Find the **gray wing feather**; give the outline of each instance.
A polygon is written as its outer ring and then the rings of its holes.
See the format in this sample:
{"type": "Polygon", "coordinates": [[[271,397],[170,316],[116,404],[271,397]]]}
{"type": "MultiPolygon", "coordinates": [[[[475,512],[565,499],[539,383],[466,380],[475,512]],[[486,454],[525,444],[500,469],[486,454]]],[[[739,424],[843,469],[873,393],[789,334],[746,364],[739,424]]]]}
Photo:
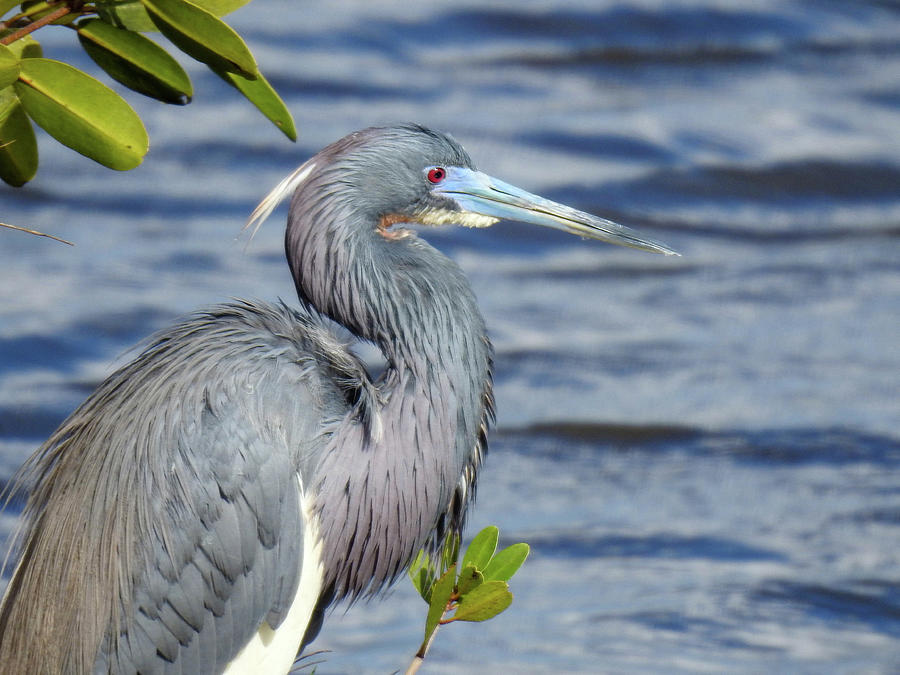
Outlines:
{"type": "Polygon", "coordinates": [[[310,486],[328,438],[351,410],[363,420],[372,419],[360,402],[373,398],[362,365],[333,335],[327,322],[310,312],[257,303],[237,303],[198,313],[156,336],[140,356],[105,380],[28,461],[17,484],[33,486],[25,511],[21,561],[0,606],[0,648],[9,672],[178,673],[197,675],[222,671],[266,620],[273,629],[281,625],[295,594],[302,563],[303,517],[300,512],[297,474],[310,486]]]}
{"type": "Polygon", "coordinates": [[[95,665],[95,672],[219,673],[265,621],[274,629],[284,620],[297,588],[302,561],[303,524],[300,512],[297,473],[304,461],[323,440],[321,418],[336,417],[344,411],[344,394],[303,364],[289,359],[271,359],[255,366],[260,371],[234,374],[252,379],[251,386],[242,389],[243,381],[205,395],[199,422],[180,432],[167,474],[176,486],[166,501],[154,505],[155,516],[168,527],[153,529],[152,554],[137,572],[131,613],[125,615],[118,641],[107,639],[95,665]],[[268,430],[253,420],[265,410],[276,412],[276,420],[268,430]],[[298,439],[299,447],[291,447],[291,439],[298,439]]]}
{"type": "Polygon", "coordinates": [[[202,672],[202,664],[210,664],[217,663],[216,640],[217,636],[210,631],[199,631],[196,637],[197,643],[197,647],[193,652],[197,657],[197,664],[192,671],[185,667],[185,673],[198,672],[202,672]]]}
{"type": "Polygon", "coordinates": [[[210,453],[208,467],[195,460],[189,486],[197,486],[188,497],[194,500],[169,509],[170,541],[165,545],[159,542],[136,588],[133,616],[125,617],[125,626],[131,623],[126,640],[120,639],[109,663],[113,672],[128,671],[133,663],[137,672],[183,673],[220,672],[266,619],[278,626],[297,586],[301,549],[294,543],[302,540],[296,473],[285,450],[264,449],[262,440],[242,438],[243,444],[236,448],[227,428],[238,423],[235,415],[219,422],[222,437],[231,437],[232,441],[215,439],[217,448],[234,447],[229,453],[210,453]],[[193,517],[198,510],[206,513],[206,518],[193,517]],[[233,469],[223,475],[222,466],[233,469]]]}

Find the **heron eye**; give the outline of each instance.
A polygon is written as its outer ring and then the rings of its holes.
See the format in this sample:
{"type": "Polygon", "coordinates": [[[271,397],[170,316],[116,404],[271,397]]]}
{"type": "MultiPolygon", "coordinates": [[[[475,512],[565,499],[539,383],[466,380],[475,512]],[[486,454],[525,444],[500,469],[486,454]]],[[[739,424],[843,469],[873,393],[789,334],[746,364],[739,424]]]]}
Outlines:
{"type": "Polygon", "coordinates": [[[427,174],[427,179],[433,184],[439,183],[445,179],[446,175],[446,170],[440,167],[436,167],[429,170],[427,174]]]}

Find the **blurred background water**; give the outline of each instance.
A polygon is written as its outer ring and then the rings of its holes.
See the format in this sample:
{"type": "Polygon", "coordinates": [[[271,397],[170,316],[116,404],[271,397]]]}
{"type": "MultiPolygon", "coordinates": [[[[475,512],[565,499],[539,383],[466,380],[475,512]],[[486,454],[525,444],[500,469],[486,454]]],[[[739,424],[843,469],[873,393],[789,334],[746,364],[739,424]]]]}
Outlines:
{"type": "MultiPolygon", "coordinates": [[[[283,209],[248,246],[234,238],[254,205],[280,178],[325,144],[359,127],[410,120],[449,131],[464,143],[481,169],[539,194],[636,226],[684,253],[673,260],[505,222],[487,231],[442,230],[426,236],[463,266],[475,287],[495,344],[498,419],[469,532],[494,522],[507,542],[530,541],[534,554],[514,581],[515,603],[504,615],[484,625],[451,626],[440,632],[425,672],[706,673],[900,673],[900,115],[900,4],[883,0],[847,2],[590,0],[427,3],[257,0],[228,19],[250,44],[263,70],[297,117],[301,140],[293,146],[214,76],[187,62],[195,84],[195,103],[177,109],[127,95],[147,123],[152,148],[142,168],[125,174],[109,172],[42,137],[39,177],[22,190],[0,187],[0,219],[73,239],[77,248],[0,230],[0,482],[7,481],[21,462],[142,338],[188,311],[235,296],[295,301],[282,250],[283,209]]],[[[425,607],[404,580],[386,600],[334,612],[315,647],[330,650],[317,673],[388,673],[405,667],[419,642],[425,607]]],[[[66,31],[43,31],[45,53],[92,69],[66,31]]],[[[7,538],[18,518],[17,504],[0,518],[0,538],[7,538]]]]}

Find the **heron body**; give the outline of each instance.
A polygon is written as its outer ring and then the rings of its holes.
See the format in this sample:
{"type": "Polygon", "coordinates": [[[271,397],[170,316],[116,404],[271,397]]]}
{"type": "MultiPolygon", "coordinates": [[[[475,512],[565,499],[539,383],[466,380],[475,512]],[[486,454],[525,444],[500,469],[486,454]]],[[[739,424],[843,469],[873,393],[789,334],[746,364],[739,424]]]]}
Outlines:
{"type": "Polygon", "coordinates": [[[493,418],[490,342],[472,291],[459,267],[401,224],[487,226],[504,217],[556,227],[587,236],[663,253],[672,251],[615,224],[538,198],[476,171],[468,155],[451,137],[413,125],[362,130],[325,148],[279,185],[254,214],[262,220],[283,197],[293,194],[284,241],[301,306],[238,301],[195,314],[154,337],[140,356],[105,380],[26,463],[19,481],[30,488],[20,540],[21,554],[0,608],[0,673],[154,673],[287,672],[300,651],[319,633],[325,611],[336,601],[373,595],[401,574],[421,547],[438,545],[446,532],[462,529],[493,418]],[[388,364],[376,378],[350,349],[347,335],[376,344],[388,364]]]}

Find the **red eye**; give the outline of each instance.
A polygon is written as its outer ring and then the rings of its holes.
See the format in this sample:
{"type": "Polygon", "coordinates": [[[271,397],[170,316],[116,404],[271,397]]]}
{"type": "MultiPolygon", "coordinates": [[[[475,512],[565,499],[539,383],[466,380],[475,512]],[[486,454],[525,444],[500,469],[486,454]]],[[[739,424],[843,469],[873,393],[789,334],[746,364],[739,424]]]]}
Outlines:
{"type": "Polygon", "coordinates": [[[440,167],[436,167],[429,170],[427,174],[427,178],[431,183],[435,184],[439,183],[445,179],[446,175],[446,170],[440,167]]]}

